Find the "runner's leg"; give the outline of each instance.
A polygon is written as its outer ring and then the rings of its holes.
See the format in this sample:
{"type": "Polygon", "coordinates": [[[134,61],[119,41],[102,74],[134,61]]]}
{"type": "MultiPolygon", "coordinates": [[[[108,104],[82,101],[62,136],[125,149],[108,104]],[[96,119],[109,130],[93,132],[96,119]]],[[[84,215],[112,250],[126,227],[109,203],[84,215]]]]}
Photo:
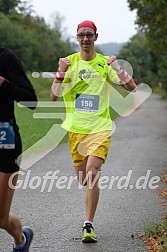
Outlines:
{"type": "Polygon", "coordinates": [[[93,222],[93,220],[97,206],[99,198],[99,189],[98,185],[99,177],[99,172],[103,163],[103,159],[98,157],[93,156],[89,156],[87,162],[79,166],[75,166],[75,169],[78,180],[81,185],[87,185],[86,188],[86,220],[89,221],[93,222]]]}
{"type": "MultiPolygon", "coordinates": [[[[20,245],[23,243],[22,228],[20,220],[17,216],[11,213],[10,214],[10,209],[14,192],[14,190],[9,187],[8,182],[9,178],[11,175],[12,174],[0,172],[0,217],[0,228],[1,228],[7,231],[14,239],[16,245],[20,245]]],[[[13,180],[13,185],[16,185],[17,177],[16,175],[15,178],[13,180]]]]}
{"type": "Polygon", "coordinates": [[[80,184],[84,186],[85,184],[86,186],[86,166],[87,162],[83,163],[82,165],[78,166],[74,166],[77,177],[78,180],[80,184]]]}
{"type": "Polygon", "coordinates": [[[98,184],[99,179],[99,175],[101,167],[103,163],[103,159],[98,157],[93,156],[89,156],[88,159],[86,169],[86,175],[88,178],[86,194],[86,220],[92,222],[93,222],[94,217],[99,199],[99,194],[100,192],[98,184]]]}

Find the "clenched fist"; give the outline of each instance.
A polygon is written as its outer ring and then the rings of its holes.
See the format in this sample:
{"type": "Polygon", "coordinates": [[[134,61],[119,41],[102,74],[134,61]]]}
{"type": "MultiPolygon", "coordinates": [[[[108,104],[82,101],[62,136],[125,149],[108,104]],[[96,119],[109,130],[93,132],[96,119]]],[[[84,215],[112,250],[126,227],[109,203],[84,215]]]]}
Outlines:
{"type": "Polygon", "coordinates": [[[59,67],[59,71],[64,72],[66,72],[68,68],[71,64],[72,63],[68,60],[70,59],[64,58],[60,58],[58,63],[59,67]]]}
{"type": "Polygon", "coordinates": [[[119,72],[121,68],[119,64],[118,63],[116,56],[112,55],[114,56],[112,56],[108,59],[107,64],[108,64],[117,72],[119,72]]]}
{"type": "Polygon", "coordinates": [[[0,87],[2,85],[5,80],[1,75],[0,78],[0,87]]]}

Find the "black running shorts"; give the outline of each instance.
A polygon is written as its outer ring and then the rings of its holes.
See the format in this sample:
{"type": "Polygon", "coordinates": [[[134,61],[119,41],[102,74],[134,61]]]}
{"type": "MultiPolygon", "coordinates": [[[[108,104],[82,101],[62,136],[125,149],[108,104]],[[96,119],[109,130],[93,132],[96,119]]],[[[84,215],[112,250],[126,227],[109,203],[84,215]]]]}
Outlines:
{"type": "Polygon", "coordinates": [[[22,146],[21,139],[20,135],[18,131],[16,131],[15,134],[15,149],[0,149],[0,172],[9,173],[13,173],[19,170],[19,163],[17,159],[18,157],[22,152],[22,146]]]}

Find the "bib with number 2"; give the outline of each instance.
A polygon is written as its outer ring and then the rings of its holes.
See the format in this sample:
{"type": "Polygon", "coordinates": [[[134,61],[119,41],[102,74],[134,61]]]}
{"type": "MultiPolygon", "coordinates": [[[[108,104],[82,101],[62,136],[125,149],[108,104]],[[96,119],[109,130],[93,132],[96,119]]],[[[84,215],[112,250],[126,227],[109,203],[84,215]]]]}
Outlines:
{"type": "Polygon", "coordinates": [[[15,136],[14,132],[13,127],[9,122],[0,122],[0,149],[14,149],[15,147],[15,136]]]}

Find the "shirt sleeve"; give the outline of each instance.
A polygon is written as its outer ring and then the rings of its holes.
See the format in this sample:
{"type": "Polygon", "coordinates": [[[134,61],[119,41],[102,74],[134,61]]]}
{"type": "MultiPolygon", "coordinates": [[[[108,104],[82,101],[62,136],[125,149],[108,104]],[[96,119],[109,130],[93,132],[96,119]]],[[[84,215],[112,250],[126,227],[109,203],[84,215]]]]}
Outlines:
{"type": "Polygon", "coordinates": [[[24,105],[28,107],[29,102],[33,103],[33,105],[31,104],[30,108],[32,109],[36,107],[37,103],[37,97],[33,87],[27,76],[19,59],[18,58],[11,50],[7,49],[5,60],[4,62],[5,76],[2,76],[7,80],[2,84],[1,89],[1,93],[18,102],[23,102],[24,105]],[[28,102],[27,106],[25,102],[28,102]]]}

